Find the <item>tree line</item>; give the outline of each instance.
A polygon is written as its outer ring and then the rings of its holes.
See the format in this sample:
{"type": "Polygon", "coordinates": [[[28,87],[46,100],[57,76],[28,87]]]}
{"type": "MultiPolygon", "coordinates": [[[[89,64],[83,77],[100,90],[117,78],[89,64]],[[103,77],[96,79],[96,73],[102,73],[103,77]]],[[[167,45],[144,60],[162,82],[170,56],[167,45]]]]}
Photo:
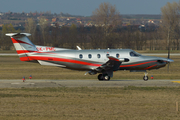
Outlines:
{"type": "Polygon", "coordinates": [[[29,38],[34,44],[39,45],[76,49],[77,45],[84,49],[105,49],[109,48],[111,49],[122,48],[126,48],[136,50],[179,50],[180,48],[179,40],[180,36],[179,34],[180,30],[179,21],[180,23],[179,15],[180,11],[180,4],[175,2],[171,3],[168,2],[165,6],[161,8],[162,14],[162,22],[159,27],[156,31],[146,32],[142,32],[138,30],[133,30],[129,28],[125,30],[121,28],[122,20],[120,13],[117,11],[116,7],[107,2],[100,4],[98,8],[94,12],[93,10],[92,20],[95,24],[91,27],[77,26],[73,23],[70,27],[68,26],[64,26],[60,27],[57,23],[53,27],[48,25],[45,17],[41,17],[38,24],[32,18],[28,18],[26,21],[25,31],[19,30],[15,30],[12,24],[3,25],[2,29],[0,32],[0,44],[1,50],[9,50],[14,49],[10,38],[4,35],[7,33],[18,32],[25,32],[33,34],[29,38]]]}

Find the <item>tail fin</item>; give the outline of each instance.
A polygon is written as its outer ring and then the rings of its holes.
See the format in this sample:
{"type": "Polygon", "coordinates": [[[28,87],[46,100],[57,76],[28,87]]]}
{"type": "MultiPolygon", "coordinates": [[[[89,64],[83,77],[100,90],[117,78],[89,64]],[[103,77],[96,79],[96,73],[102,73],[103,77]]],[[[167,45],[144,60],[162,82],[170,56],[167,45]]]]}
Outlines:
{"type": "Polygon", "coordinates": [[[28,33],[10,33],[6,34],[6,36],[10,36],[17,52],[19,56],[21,61],[30,61],[28,57],[28,53],[34,52],[38,51],[35,45],[29,40],[27,36],[28,36],[32,35],[28,33]]]}

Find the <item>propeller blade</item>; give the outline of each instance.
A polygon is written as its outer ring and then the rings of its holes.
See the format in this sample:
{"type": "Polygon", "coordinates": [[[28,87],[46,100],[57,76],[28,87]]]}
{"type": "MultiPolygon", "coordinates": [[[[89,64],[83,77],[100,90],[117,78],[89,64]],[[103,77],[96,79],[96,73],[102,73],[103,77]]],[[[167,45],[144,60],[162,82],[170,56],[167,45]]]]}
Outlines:
{"type": "Polygon", "coordinates": [[[170,65],[169,61],[168,64],[167,70],[169,73],[169,63],[170,65]]]}

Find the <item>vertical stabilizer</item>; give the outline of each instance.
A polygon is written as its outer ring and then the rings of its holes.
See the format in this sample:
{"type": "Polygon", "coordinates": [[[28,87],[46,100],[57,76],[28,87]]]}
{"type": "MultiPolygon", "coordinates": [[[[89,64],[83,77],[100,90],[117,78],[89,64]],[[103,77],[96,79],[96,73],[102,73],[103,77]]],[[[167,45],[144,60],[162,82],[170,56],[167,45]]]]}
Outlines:
{"type": "Polygon", "coordinates": [[[10,33],[6,34],[6,36],[10,36],[12,41],[19,56],[21,61],[30,61],[28,57],[28,53],[30,53],[38,51],[35,45],[31,42],[27,36],[28,36],[32,35],[28,33],[10,33]]]}

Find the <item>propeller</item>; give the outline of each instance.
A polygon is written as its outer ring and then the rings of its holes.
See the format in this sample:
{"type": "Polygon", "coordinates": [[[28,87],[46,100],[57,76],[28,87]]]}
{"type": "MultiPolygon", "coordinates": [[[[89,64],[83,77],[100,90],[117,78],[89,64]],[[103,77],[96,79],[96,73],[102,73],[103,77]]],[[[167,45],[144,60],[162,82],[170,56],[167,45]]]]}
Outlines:
{"type": "Polygon", "coordinates": [[[170,62],[174,62],[174,61],[170,59],[170,49],[168,49],[168,55],[167,60],[168,58],[167,63],[168,61],[167,65],[168,63],[167,69],[168,73],[169,71],[170,62]]]}
{"type": "MultiPolygon", "coordinates": [[[[170,55],[170,50],[168,46],[168,54],[167,58],[169,61],[170,55]]],[[[169,74],[169,62],[167,60],[168,64],[167,62],[168,66],[167,67],[167,71],[169,74]]]]}

